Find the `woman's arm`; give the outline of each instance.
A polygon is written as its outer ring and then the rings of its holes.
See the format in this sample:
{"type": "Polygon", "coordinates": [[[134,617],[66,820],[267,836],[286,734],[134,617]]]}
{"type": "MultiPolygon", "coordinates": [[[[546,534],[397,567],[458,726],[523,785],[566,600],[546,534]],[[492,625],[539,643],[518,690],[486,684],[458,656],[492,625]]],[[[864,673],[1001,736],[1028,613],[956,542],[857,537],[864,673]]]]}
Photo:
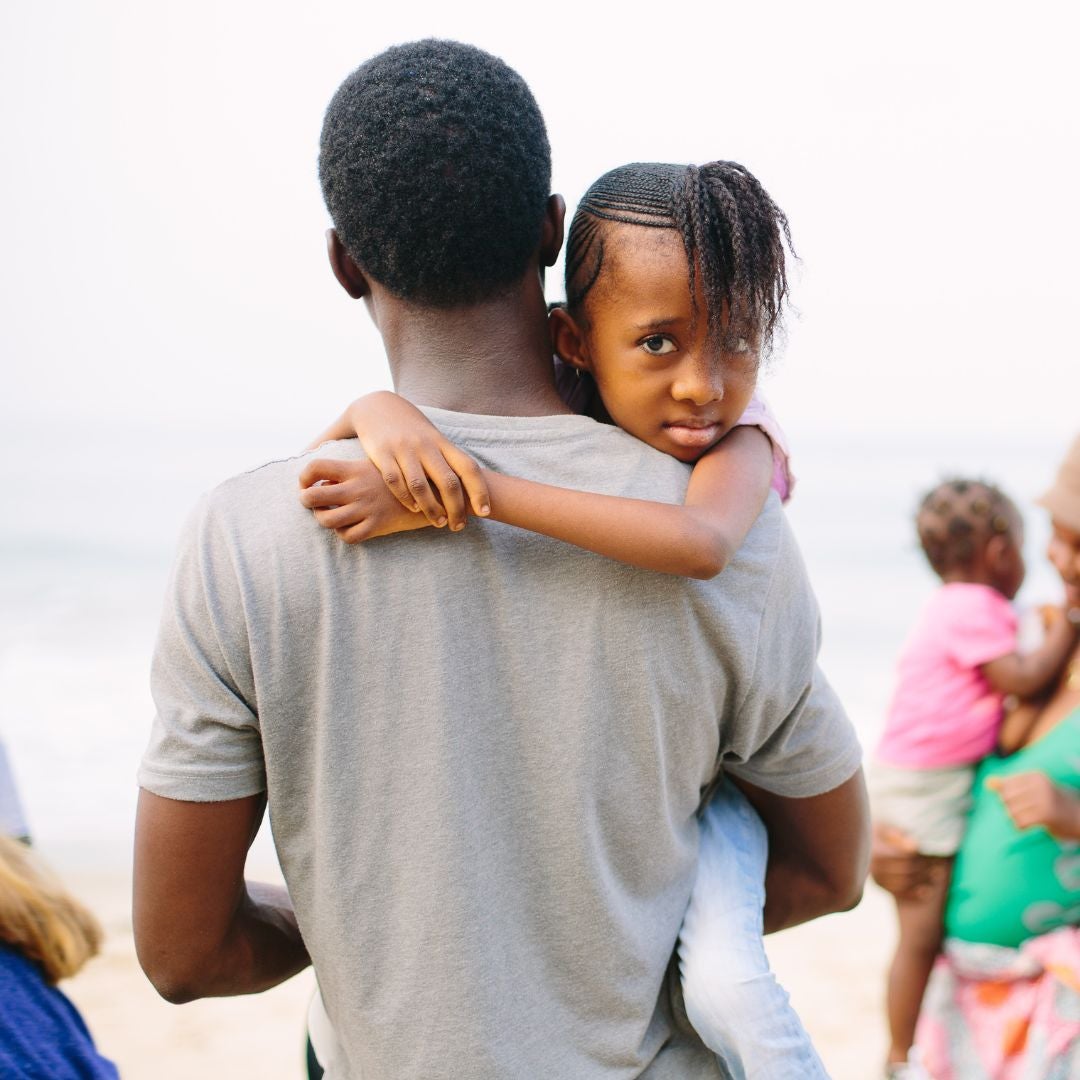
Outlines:
{"type": "MultiPolygon", "coordinates": [[[[470,457],[444,438],[416,408],[395,395],[383,393],[357,400],[346,414],[388,489],[411,511],[422,510],[427,523],[459,529],[465,526],[465,495],[474,513],[559,539],[640,568],[698,578],[710,578],[721,572],[745,538],[766,500],[772,475],[772,450],[770,440],[757,428],[737,427],[695,465],[683,506],[575,491],[479,469],[470,457]]],[[[301,477],[303,505],[318,511],[318,520],[351,543],[422,525],[422,520],[407,522],[369,490],[372,470],[366,463],[313,461],[301,477]]]]}
{"type": "Polygon", "coordinates": [[[1041,714],[1046,701],[1021,701],[1014,707],[1006,711],[999,730],[997,744],[998,751],[1004,755],[1012,754],[1025,745],[1030,734],[1041,714]]]}

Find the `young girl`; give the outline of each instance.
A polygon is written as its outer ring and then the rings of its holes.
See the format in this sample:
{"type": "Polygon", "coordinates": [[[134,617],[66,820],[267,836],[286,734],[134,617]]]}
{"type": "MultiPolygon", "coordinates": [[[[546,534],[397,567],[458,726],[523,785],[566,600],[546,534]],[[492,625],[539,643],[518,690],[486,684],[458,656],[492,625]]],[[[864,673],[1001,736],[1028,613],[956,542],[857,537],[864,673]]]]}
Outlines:
{"type": "MultiPolygon", "coordinates": [[[[356,401],[316,442],[358,436],[370,461],[315,460],[302,473],[302,502],[349,543],[428,525],[465,528],[467,501],[474,514],[539,532],[644,569],[707,579],[721,572],[747,535],[773,486],[786,499],[791,485],[783,436],[754,391],[761,357],[769,352],[787,296],[784,243],[790,244],[787,219],[754,177],[735,162],[713,162],[698,168],[646,163],[624,166],[601,177],[583,197],[570,228],[566,258],[566,305],[550,313],[557,382],[569,409],[609,422],[681,461],[695,464],[684,505],[674,506],[562,489],[486,471],[447,441],[412,404],[385,392],[356,401]]],[[[807,1080],[826,1075],[796,1015],[770,972],[761,942],[767,845],[763,824],[737,789],[725,782],[704,812],[698,876],[678,946],[688,1015],[707,1044],[724,1059],[732,1075],[807,1080]]]]}
{"type": "Polygon", "coordinates": [[[1017,652],[1017,621],[1011,603],[1024,579],[1022,519],[1013,503],[996,486],[961,479],[944,482],[924,497],[915,519],[921,546],[942,585],[927,603],[900,656],[896,688],[871,773],[871,800],[875,822],[903,830],[922,854],[939,857],[929,888],[918,899],[898,900],[899,940],[888,978],[887,1007],[891,1042],[885,1075],[895,1078],[917,1075],[907,1061],[927,980],[941,943],[943,914],[954,857],[964,832],[975,762],[995,749],[1008,754],[1022,744],[1037,710],[1002,710],[1006,694],[1028,699],[1051,685],[1076,643],[1076,631],[1062,611],[1049,611],[1044,644],[1026,656],[1017,652]]]}

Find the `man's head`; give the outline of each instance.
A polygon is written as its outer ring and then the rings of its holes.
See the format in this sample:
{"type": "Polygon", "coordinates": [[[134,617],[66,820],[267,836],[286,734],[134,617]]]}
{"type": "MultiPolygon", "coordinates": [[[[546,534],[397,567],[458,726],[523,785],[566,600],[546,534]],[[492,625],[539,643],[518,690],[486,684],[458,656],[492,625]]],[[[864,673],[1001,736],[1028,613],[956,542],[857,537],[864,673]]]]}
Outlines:
{"type": "Polygon", "coordinates": [[[431,39],[394,47],[365,62],[342,83],[327,109],[322,130],[319,164],[321,184],[338,239],[357,266],[399,298],[429,307],[452,308],[488,300],[519,281],[540,243],[550,185],[550,150],[543,119],[527,84],[501,60],[472,46],[431,39]]]}

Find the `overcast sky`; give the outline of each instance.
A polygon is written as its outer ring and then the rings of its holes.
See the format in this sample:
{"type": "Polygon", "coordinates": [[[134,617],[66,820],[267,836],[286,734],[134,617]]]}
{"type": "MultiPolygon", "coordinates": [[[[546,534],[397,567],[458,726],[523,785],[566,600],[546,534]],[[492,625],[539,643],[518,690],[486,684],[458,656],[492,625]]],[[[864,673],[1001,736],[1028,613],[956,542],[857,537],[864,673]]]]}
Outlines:
{"type": "Polygon", "coordinates": [[[624,161],[736,159],[754,171],[789,215],[802,263],[789,348],[766,381],[769,395],[794,430],[1053,432],[1064,442],[1080,425],[1080,365],[1074,331],[1080,182],[1075,6],[1071,5],[809,3],[542,5],[203,2],[41,2],[0,6],[0,138],[4,147],[0,344],[5,369],[0,417],[8,424],[85,420],[182,428],[267,425],[313,433],[353,395],[387,383],[379,341],[328,273],[322,235],[327,224],[314,169],[322,113],[338,82],[358,63],[391,43],[432,35],[468,40],[502,56],[531,83],[549,125],[556,185],[571,205],[596,175],[624,161]]]}

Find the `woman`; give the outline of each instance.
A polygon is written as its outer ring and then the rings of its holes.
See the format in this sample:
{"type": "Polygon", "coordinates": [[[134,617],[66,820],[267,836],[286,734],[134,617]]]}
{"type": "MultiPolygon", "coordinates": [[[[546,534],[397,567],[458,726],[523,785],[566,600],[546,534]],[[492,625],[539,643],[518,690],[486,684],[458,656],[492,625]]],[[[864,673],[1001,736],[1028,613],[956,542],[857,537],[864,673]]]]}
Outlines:
{"type": "Polygon", "coordinates": [[[38,865],[31,851],[18,841],[0,835],[0,1075],[7,1080],[29,1080],[45,1076],[52,1080],[117,1080],[116,1066],[98,1054],[82,1017],[55,983],[76,973],[98,949],[102,932],[93,916],[70,896],[38,865]]]}
{"type": "MultiPolygon", "coordinates": [[[[1043,700],[1022,706],[1037,711],[1037,718],[1021,748],[1009,757],[990,756],[979,767],[974,792],[974,806],[957,860],[945,918],[946,941],[927,990],[917,1032],[918,1055],[934,1080],[1067,1080],[1080,1075],[1080,649],[1078,645],[1055,686],[1043,700]]],[[[1080,437],[1071,446],[1053,487],[1039,501],[1051,514],[1053,533],[1047,554],[1065,584],[1067,617],[1080,624],[1080,437]]],[[[901,898],[917,894],[932,870],[928,861],[913,854],[904,836],[884,827],[876,833],[872,872],[879,884],[901,898]]]]}

